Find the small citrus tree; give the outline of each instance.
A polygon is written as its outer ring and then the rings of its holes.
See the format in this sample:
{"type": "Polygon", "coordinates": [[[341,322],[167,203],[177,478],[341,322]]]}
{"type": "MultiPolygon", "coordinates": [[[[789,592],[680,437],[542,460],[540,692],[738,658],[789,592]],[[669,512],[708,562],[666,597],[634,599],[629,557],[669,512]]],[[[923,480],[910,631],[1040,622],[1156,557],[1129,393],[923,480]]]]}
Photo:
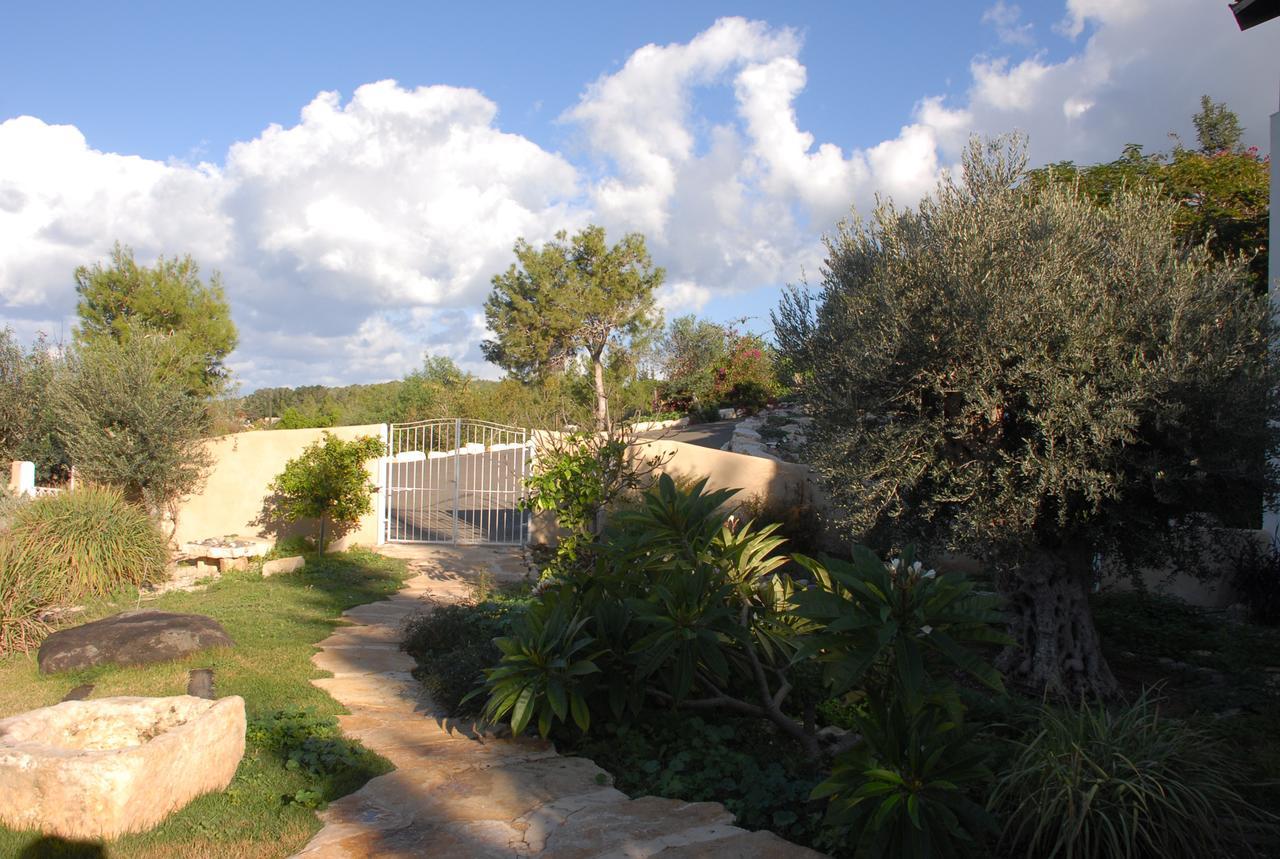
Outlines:
{"type": "Polygon", "coordinates": [[[377,489],[369,482],[365,467],[367,461],[383,454],[383,442],[372,435],[346,441],[326,432],[322,441],[312,442],[299,457],[289,460],[283,472],[276,477],[270,486],[273,496],[268,503],[272,513],[290,523],[315,518],[319,524],[317,547],[322,554],[326,548],[328,530],[341,533],[354,527],[362,516],[372,512],[371,494],[377,489]]]}

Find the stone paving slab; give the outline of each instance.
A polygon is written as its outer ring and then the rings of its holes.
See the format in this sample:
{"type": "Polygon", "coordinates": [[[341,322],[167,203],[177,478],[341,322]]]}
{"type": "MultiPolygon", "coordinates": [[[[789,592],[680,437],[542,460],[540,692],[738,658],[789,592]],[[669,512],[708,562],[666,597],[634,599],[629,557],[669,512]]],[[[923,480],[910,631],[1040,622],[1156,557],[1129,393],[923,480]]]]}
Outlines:
{"type": "Polygon", "coordinates": [[[338,719],[343,732],[390,760],[397,770],[372,780],[359,790],[330,804],[320,815],[324,826],[297,856],[312,859],[364,859],[368,857],[557,857],[561,859],[727,857],[747,859],[802,859],[821,855],[765,832],[748,832],[732,825],[733,817],[722,805],[649,797],[632,800],[612,786],[612,778],[588,759],[558,756],[551,744],[538,739],[499,737],[476,730],[472,723],[441,717],[410,672],[414,661],[397,649],[405,620],[436,605],[468,599],[481,579],[517,580],[527,569],[518,551],[449,546],[423,547],[393,546],[386,553],[409,560],[414,576],[390,599],[354,608],[343,614],[347,623],[322,642],[312,662],[335,676],[312,680],[351,711],[338,719]]]}

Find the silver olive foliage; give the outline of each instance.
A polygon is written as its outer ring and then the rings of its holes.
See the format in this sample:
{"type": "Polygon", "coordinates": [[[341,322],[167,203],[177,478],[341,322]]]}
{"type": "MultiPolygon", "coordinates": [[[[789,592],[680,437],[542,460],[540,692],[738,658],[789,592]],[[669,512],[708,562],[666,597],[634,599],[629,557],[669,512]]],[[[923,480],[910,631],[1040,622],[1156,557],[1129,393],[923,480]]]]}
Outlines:
{"type": "Polygon", "coordinates": [[[1204,521],[1206,513],[1231,524],[1248,524],[1276,494],[1275,373],[1269,350],[1272,323],[1267,300],[1242,287],[1249,277],[1244,259],[1215,260],[1206,245],[1179,242],[1172,227],[1177,207],[1149,187],[1124,188],[1106,208],[1093,205],[1074,185],[1025,183],[1025,144],[1019,137],[971,142],[959,177],[947,177],[914,210],[882,202],[868,221],[845,221],[830,238],[822,286],[812,300],[793,294],[775,316],[779,337],[811,375],[806,386],[816,422],[810,452],[851,534],[882,546],[917,543],[974,554],[998,565],[1010,593],[1024,592],[1023,615],[1058,613],[1059,640],[1049,643],[1043,615],[1014,636],[1042,653],[1015,665],[1043,684],[1065,669],[1094,675],[1066,686],[1105,692],[1113,684],[1098,651],[1083,596],[1095,555],[1149,565],[1168,558],[1177,526],[1204,521]],[[1037,594],[1052,594],[1055,603],[1036,606],[1037,594]]]}
{"type": "Polygon", "coordinates": [[[1276,416],[1268,305],[1239,287],[1246,276],[1240,261],[1214,262],[1203,245],[1181,246],[1172,238],[1173,206],[1146,188],[1125,189],[1108,208],[1095,207],[1069,187],[1021,188],[1026,152],[1016,137],[969,146],[961,179],[947,178],[914,211],[882,204],[869,222],[844,222],[828,243],[829,253],[809,355],[815,356],[812,402],[819,419],[814,455],[856,532],[974,547],[1048,546],[1083,540],[1099,549],[1157,532],[1169,518],[1197,512],[1234,513],[1238,501],[1276,496],[1275,435],[1267,421],[1276,416]]]}

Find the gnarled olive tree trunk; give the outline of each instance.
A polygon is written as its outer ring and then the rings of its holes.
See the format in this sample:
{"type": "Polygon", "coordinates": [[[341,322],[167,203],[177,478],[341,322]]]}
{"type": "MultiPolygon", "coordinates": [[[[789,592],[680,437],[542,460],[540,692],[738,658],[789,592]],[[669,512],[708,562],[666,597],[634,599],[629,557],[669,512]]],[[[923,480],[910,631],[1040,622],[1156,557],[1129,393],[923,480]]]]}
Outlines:
{"type": "Polygon", "coordinates": [[[1001,588],[1009,602],[1010,633],[1016,642],[997,659],[997,666],[1011,683],[1060,697],[1078,699],[1081,695],[1111,697],[1117,693],[1118,685],[1104,656],[1088,602],[1088,591],[1092,576],[1091,553],[1080,550],[1059,552],[1039,551],[1024,558],[1002,577],[1001,588]]]}

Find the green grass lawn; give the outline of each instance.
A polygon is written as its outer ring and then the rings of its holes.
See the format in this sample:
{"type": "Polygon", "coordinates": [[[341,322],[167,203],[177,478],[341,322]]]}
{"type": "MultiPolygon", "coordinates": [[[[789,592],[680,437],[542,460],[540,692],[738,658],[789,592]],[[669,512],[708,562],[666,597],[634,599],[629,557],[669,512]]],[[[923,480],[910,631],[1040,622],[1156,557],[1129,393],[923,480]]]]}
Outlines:
{"type": "MultiPolygon", "coordinates": [[[[393,594],[405,577],[404,562],[356,550],[318,560],[312,557],[303,571],[264,579],[256,573],[230,573],[201,592],[168,594],[153,600],[119,599],[98,604],[76,620],[87,620],[135,607],[205,614],[220,621],[237,644],[233,648],[208,651],[180,661],[134,668],[104,667],[46,677],[38,674],[35,652],[0,658],[0,717],[55,703],[78,684],[93,683],[93,698],[120,695],[166,696],[185,693],[190,668],[213,667],[217,696],[242,695],[251,723],[283,710],[307,709],[322,717],[344,712],[340,705],[308,680],[324,675],[309,662],[316,642],[328,636],[342,610],[393,594]]],[[[391,768],[385,761],[359,749],[335,772],[317,776],[288,763],[280,749],[251,729],[245,756],[231,785],[222,793],[200,797],[149,832],[97,845],[71,845],[0,827],[0,857],[81,856],[130,857],[285,857],[301,848],[320,825],[310,805],[351,792],[370,777],[391,768]]]]}

